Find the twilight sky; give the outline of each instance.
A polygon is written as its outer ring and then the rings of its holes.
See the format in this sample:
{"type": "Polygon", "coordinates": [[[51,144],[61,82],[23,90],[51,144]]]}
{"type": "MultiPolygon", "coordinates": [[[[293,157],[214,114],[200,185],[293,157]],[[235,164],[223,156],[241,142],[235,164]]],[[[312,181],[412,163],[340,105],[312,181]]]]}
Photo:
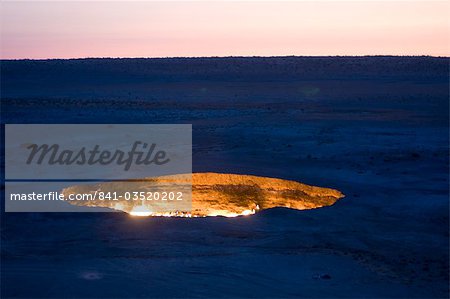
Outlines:
{"type": "Polygon", "coordinates": [[[337,1],[322,1],[318,2],[300,1],[296,2],[254,1],[240,2],[224,1],[168,2],[142,1],[138,2],[122,1],[80,2],[44,2],[2,1],[0,10],[1,26],[0,46],[2,59],[29,58],[132,57],[217,56],[327,55],[420,55],[449,56],[449,17],[450,5],[448,1],[372,1],[345,2],[337,1]]]}

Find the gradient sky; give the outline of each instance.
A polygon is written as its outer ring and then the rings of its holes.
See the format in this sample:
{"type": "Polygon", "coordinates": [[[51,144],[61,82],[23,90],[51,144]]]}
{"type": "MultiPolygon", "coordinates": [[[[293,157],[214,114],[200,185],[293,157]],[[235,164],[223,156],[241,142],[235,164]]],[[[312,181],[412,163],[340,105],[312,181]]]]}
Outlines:
{"type": "Polygon", "coordinates": [[[418,2],[406,1],[347,2],[335,1],[310,2],[306,1],[290,2],[259,2],[255,1],[239,2],[218,1],[176,2],[162,2],[148,1],[144,2],[116,1],[90,2],[34,2],[2,1],[0,14],[1,20],[1,59],[20,58],[138,57],[207,56],[245,56],[304,55],[418,55],[449,56],[449,2],[422,1],[418,2]]]}

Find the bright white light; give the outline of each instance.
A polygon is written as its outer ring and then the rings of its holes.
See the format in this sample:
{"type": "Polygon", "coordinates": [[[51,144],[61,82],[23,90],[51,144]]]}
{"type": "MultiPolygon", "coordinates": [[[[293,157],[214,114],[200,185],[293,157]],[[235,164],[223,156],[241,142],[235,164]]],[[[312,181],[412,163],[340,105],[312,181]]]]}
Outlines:
{"type": "Polygon", "coordinates": [[[152,211],[148,208],[145,206],[137,206],[133,208],[131,212],[130,210],[130,215],[135,216],[142,216],[142,217],[146,216],[150,216],[152,215],[152,211]]]}
{"type": "Polygon", "coordinates": [[[255,214],[255,211],[253,210],[254,211],[250,210],[245,210],[240,214],[242,215],[246,216],[244,215],[250,215],[255,214]]]}

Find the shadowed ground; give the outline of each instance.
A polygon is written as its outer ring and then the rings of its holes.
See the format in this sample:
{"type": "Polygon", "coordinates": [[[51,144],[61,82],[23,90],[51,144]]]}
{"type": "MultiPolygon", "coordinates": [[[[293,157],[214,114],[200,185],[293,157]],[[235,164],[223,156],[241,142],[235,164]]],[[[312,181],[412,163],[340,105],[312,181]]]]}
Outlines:
{"type": "Polygon", "coordinates": [[[127,60],[14,61],[2,62],[2,123],[193,123],[193,172],[235,173],[286,179],[339,190],[346,196],[332,206],[304,211],[277,209],[263,211],[250,217],[162,218],[136,218],[122,213],[52,214],[2,214],[2,297],[240,297],[402,297],[448,297],[449,263],[449,129],[448,58],[414,57],[289,57],[285,58],[238,58],[127,60]]]}

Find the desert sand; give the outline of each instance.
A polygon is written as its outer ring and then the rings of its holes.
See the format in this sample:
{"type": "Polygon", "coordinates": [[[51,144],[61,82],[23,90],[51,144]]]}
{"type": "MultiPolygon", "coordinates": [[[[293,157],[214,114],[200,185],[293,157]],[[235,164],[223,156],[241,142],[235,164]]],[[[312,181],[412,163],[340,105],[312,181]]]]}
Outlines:
{"type": "Polygon", "coordinates": [[[286,57],[280,58],[135,59],[103,59],[32,61],[2,61],[2,123],[193,123],[193,171],[242,174],[285,179],[338,190],[347,196],[331,206],[301,211],[284,208],[269,209],[248,217],[162,218],[131,217],[124,213],[42,213],[38,214],[2,213],[2,296],[7,297],[230,297],[338,297],[431,298],[448,297],[449,264],[449,143],[448,58],[418,57],[286,57]]]}

